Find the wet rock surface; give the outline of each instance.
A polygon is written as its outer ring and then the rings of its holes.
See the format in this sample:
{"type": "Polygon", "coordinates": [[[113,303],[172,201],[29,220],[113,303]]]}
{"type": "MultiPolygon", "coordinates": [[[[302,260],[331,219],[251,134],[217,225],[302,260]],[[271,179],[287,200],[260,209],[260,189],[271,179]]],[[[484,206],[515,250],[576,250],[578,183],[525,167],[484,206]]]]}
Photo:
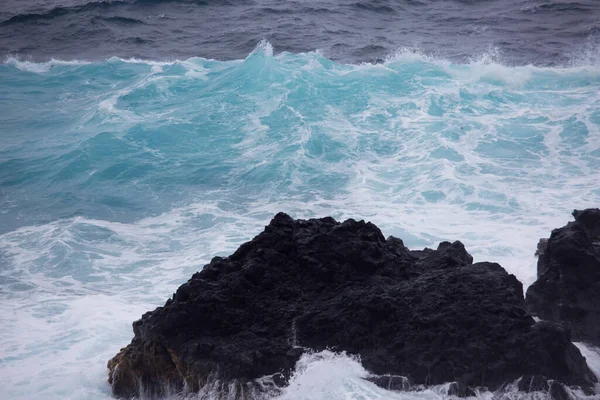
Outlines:
{"type": "Polygon", "coordinates": [[[468,395],[473,387],[484,386],[493,391],[525,375],[536,388],[551,379],[570,385],[590,386],[596,380],[579,351],[571,342],[568,330],[552,322],[537,322],[526,312],[521,283],[496,263],[475,263],[460,242],[443,242],[434,250],[410,251],[399,238],[385,238],[374,224],[351,220],[340,223],[331,218],[295,220],[280,212],[262,232],[227,258],[216,257],[179,289],[165,305],[145,314],[133,324],[135,339],[109,362],[109,381],[116,396],[129,397],[140,395],[155,397],[182,390],[196,392],[212,382],[220,382],[227,391],[235,391],[240,399],[254,390],[270,390],[255,379],[271,374],[273,387],[285,385],[302,352],[328,349],[360,355],[363,366],[375,375],[370,381],[398,390],[414,385],[427,385],[456,382],[451,388],[453,394],[468,395]],[[408,379],[389,378],[385,376],[402,376],[408,379]]]}
{"type": "Polygon", "coordinates": [[[526,299],[527,308],[533,314],[545,320],[558,321],[570,329],[574,340],[591,342],[596,345],[600,344],[600,208],[573,211],[574,220],[563,227],[552,231],[550,238],[541,240],[538,246],[538,274],[536,282],[528,288],[526,299]]]}

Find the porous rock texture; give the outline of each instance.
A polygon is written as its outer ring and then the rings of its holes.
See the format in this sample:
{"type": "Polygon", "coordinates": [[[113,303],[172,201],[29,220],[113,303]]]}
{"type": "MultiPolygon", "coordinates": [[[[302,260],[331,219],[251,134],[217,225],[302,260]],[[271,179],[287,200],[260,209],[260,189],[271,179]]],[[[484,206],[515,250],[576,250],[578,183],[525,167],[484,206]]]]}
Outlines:
{"type": "Polygon", "coordinates": [[[533,314],[545,320],[558,321],[570,329],[574,340],[591,342],[596,345],[600,345],[600,209],[575,210],[573,214],[575,220],[561,228],[553,230],[549,239],[541,239],[538,248],[538,263],[537,280],[528,288],[526,298],[527,309],[533,314]]]}
{"type": "Polygon", "coordinates": [[[571,343],[568,330],[550,322],[537,322],[526,312],[521,283],[496,263],[475,263],[460,242],[442,242],[436,250],[409,251],[398,237],[385,238],[374,224],[351,220],[340,223],[331,218],[296,220],[280,212],[259,235],[226,258],[216,257],[179,289],[165,305],[145,314],[133,324],[134,336],[132,342],[109,361],[109,381],[116,396],[131,398],[140,395],[155,397],[178,391],[194,392],[218,381],[229,396],[244,398],[258,387],[257,378],[272,374],[274,386],[284,385],[302,352],[329,349],[359,355],[365,368],[375,375],[370,380],[384,386],[392,383],[386,376],[405,376],[402,386],[455,382],[453,392],[462,395],[471,393],[469,388],[484,386],[494,391],[522,376],[536,382],[555,380],[568,385],[591,386],[596,380],[577,348],[571,343]]]}

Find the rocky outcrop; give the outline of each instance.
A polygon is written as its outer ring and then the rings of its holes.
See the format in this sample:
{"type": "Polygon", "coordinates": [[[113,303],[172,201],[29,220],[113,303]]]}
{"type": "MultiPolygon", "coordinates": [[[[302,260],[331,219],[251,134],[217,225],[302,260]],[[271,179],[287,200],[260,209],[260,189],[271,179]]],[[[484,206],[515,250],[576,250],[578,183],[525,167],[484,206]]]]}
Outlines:
{"type": "Polygon", "coordinates": [[[411,385],[456,382],[450,389],[456,394],[468,395],[471,387],[484,386],[494,390],[522,376],[539,386],[551,379],[570,385],[590,386],[595,380],[579,350],[571,343],[568,330],[549,322],[536,323],[526,311],[521,283],[496,263],[474,263],[461,242],[442,242],[436,250],[409,251],[398,238],[385,238],[374,224],[350,220],[340,223],[331,218],[295,220],[280,212],[262,233],[226,258],[216,257],[179,289],[165,305],[145,314],[133,324],[134,340],[109,362],[109,380],[115,395],[125,397],[140,395],[160,396],[172,391],[199,391],[206,385],[218,385],[232,397],[243,398],[253,391],[267,391],[285,383],[303,351],[330,349],[360,355],[363,365],[374,374],[371,381],[400,390],[411,385]],[[255,379],[272,374],[272,387],[255,379]],[[400,375],[407,379],[391,379],[400,375]]]}
{"type": "Polygon", "coordinates": [[[574,221],[561,228],[553,230],[549,239],[542,239],[538,247],[538,262],[537,281],[527,289],[526,303],[528,310],[533,314],[545,320],[559,321],[570,329],[575,340],[600,344],[600,209],[588,209],[581,211],[573,211],[574,221]]]}

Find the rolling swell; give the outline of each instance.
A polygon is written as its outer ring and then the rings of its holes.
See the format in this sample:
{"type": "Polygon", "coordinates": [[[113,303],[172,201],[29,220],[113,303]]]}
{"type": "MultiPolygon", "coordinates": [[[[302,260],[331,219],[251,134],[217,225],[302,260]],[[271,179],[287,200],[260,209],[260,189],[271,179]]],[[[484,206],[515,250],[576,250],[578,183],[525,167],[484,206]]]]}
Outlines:
{"type": "Polygon", "coordinates": [[[391,14],[397,11],[393,6],[389,5],[387,1],[377,0],[372,0],[370,1],[360,1],[353,4],[351,6],[359,10],[363,10],[378,13],[387,14],[391,14]]]}
{"type": "MultiPolygon", "coordinates": [[[[61,16],[79,14],[89,12],[97,12],[118,9],[127,6],[140,6],[157,5],[167,3],[179,3],[199,6],[214,5],[219,5],[223,6],[228,5],[251,4],[251,0],[112,0],[110,1],[94,1],[81,5],[66,7],[58,6],[44,12],[19,14],[0,22],[0,25],[9,25],[21,23],[29,23],[42,20],[50,20],[61,16]]],[[[132,19],[123,17],[124,20],[132,19]]],[[[119,17],[110,17],[114,19],[119,17]]]]}
{"type": "Polygon", "coordinates": [[[486,2],[414,0],[395,2],[383,0],[351,0],[308,2],[281,2],[273,0],[117,0],[93,2],[69,7],[56,3],[48,9],[22,10],[16,15],[1,13],[3,20],[0,24],[0,56],[18,56],[36,61],[46,61],[52,58],[100,60],[116,56],[159,60],[199,56],[224,60],[244,58],[258,41],[266,38],[280,51],[299,53],[320,49],[328,58],[347,63],[380,61],[400,48],[412,48],[455,62],[464,63],[485,52],[496,52],[507,65],[567,66],[573,58],[584,51],[591,53],[598,52],[600,2],[580,0],[576,2],[532,0],[526,4],[518,0],[490,0],[486,2]]]}
{"type": "Polygon", "coordinates": [[[524,8],[523,10],[528,12],[535,13],[552,13],[556,12],[565,13],[572,13],[576,14],[578,13],[593,12],[594,8],[591,3],[575,2],[556,2],[554,3],[549,3],[536,5],[524,8]]]}
{"type": "Polygon", "coordinates": [[[113,17],[94,17],[96,18],[103,21],[116,23],[127,24],[142,24],[145,22],[138,19],[133,18],[116,16],[111,16],[113,17]]]}
{"type": "Polygon", "coordinates": [[[70,7],[56,7],[42,13],[31,13],[15,15],[4,21],[0,22],[0,25],[5,26],[22,23],[29,23],[44,20],[49,20],[66,15],[70,15],[87,12],[102,11],[116,7],[133,4],[129,1],[120,1],[100,1],[87,3],[83,5],[70,7]]]}

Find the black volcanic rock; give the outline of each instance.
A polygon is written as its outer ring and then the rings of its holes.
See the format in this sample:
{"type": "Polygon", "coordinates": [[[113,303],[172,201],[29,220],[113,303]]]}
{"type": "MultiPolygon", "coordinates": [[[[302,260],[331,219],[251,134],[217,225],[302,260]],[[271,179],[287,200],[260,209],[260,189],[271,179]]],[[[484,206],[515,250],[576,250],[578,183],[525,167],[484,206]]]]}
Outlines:
{"type": "Polygon", "coordinates": [[[546,320],[559,321],[572,330],[573,339],[600,344],[600,209],[587,209],[582,211],[573,211],[576,220],[561,228],[553,230],[549,239],[542,239],[538,247],[538,274],[536,282],[528,288],[526,299],[527,308],[532,314],[546,320]]]}
{"type": "Polygon", "coordinates": [[[198,391],[205,385],[217,382],[234,397],[243,398],[254,390],[268,390],[254,379],[273,374],[274,385],[284,385],[303,351],[330,349],[360,355],[363,365],[374,374],[370,381],[395,389],[406,388],[408,384],[433,384],[456,382],[450,389],[454,394],[471,394],[469,387],[486,386],[493,390],[522,376],[539,383],[551,379],[570,385],[590,386],[596,380],[577,348],[571,343],[568,331],[552,323],[536,323],[525,310],[521,283],[496,263],[474,263],[460,242],[442,242],[437,250],[409,251],[399,238],[385,238],[374,224],[349,220],[339,223],[332,219],[295,220],[280,212],[262,233],[226,258],[216,257],[179,289],[165,305],[145,314],[133,324],[135,339],[109,362],[109,381],[116,396],[130,397],[135,395],[160,396],[170,391],[198,391]]]}

